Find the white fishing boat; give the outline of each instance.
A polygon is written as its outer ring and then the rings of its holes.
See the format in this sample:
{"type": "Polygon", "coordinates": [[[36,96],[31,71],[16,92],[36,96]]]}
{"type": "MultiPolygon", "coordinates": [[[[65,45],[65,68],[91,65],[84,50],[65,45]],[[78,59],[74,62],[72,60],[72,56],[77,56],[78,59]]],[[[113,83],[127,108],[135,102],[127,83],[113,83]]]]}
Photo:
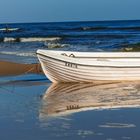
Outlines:
{"type": "Polygon", "coordinates": [[[79,52],[63,51],[43,50],[39,49],[38,51],[37,49],[37,55],[41,64],[43,70],[45,74],[49,79],[51,81],[56,83],[61,82],[88,82],[117,80],[140,80],[140,52],[79,52]]]}

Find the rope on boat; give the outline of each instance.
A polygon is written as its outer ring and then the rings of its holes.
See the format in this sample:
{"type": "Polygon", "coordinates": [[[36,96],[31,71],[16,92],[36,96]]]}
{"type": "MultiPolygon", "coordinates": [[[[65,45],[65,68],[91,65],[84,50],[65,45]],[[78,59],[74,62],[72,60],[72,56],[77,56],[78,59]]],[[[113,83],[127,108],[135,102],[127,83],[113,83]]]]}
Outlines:
{"type": "Polygon", "coordinates": [[[60,54],[62,55],[65,56],[69,56],[65,53],[60,54]]]}
{"type": "Polygon", "coordinates": [[[75,55],[74,54],[70,54],[69,57],[75,57],[75,55]]]}
{"type": "Polygon", "coordinates": [[[69,55],[65,54],[67,53],[62,53],[61,55],[70,57],[74,57],[76,56],[72,53],[69,55]]]}

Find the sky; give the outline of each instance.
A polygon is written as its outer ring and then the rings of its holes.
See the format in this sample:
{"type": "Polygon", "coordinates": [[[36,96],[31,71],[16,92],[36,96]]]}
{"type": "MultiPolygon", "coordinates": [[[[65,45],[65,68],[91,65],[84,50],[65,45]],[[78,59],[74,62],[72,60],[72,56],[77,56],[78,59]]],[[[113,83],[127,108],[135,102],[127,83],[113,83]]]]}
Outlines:
{"type": "Polygon", "coordinates": [[[136,20],[140,19],[140,0],[0,0],[0,23],[9,23],[36,22],[54,22],[73,21],[93,21],[114,20],[136,20]]]}

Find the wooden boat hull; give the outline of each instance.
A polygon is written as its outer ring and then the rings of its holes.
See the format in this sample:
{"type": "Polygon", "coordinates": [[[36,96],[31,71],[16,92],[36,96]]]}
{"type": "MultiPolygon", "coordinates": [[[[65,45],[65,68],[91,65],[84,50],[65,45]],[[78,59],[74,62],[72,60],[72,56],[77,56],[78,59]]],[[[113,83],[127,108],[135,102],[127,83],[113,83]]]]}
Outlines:
{"type": "Polygon", "coordinates": [[[76,62],[78,58],[71,58],[72,59],[76,59],[75,62],[76,63],[70,62],[70,58],[67,61],[67,56],[63,56],[64,60],[55,57],[55,59],[53,56],[42,54],[39,51],[38,53],[38,57],[41,64],[43,70],[45,74],[49,79],[51,81],[56,83],[57,82],[91,82],[100,81],[128,80],[140,80],[140,59],[139,57],[129,58],[111,58],[97,58],[97,57],[93,59],[94,63],[94,64],[89,65],[89,63],[88,63],[89,59],[87,61],[88,64],[84,64],[80,63],[80,64],[76,62]],[[115,64],[116,62],[116,66],[115,64]]]}

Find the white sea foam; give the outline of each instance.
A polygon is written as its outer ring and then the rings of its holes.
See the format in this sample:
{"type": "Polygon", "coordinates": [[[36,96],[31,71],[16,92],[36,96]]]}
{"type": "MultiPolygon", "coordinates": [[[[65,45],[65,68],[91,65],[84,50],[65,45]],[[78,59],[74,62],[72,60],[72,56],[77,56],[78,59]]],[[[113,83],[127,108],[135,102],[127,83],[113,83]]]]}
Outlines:
{"type": "Polygon", "coordinates": [[[59,37],[49,37],[43,38],[33,37],[31,38],[20,38],[21,42],[39,42],[50,41],[54,41],[62,39],[59,37]]]}
{"type": "Polygon", "coordinates": [[[48,47],[46,48],[61,48],[71,46],[69,44],[65,44],[55,43],[45,42],[44,45],[48,47]]]}
{"type": "Polygon", "coordinates": [[[20,37],[22,38],[14,37],[16,38],[10,37],[5,37],[3,42],[39,42],[52,41],[56,41],[62,39],[59,37],[39,37],[41,38],[37,37],[32,37],[24,38],[20,37]]]}
{"type": "Polygon", "coordinates": [[[4,51],[0,51],[0,54],[11,55],[21,56],[25,56],[36,57],[36,54],[33,52],[23,52],[25,53],[21,52],[14,52],[4,51]]]}
{"type": "Polygon", "coordinates": [[[4,42],[15,42],[16,40],[16,38],[9,37],[5,37],[3,41],[4,42]]]}
{"type": "Polygon", "coordinates": [[[0,31],[15,31],[19,30],[19,28],[1,28],[0,31]]]}

